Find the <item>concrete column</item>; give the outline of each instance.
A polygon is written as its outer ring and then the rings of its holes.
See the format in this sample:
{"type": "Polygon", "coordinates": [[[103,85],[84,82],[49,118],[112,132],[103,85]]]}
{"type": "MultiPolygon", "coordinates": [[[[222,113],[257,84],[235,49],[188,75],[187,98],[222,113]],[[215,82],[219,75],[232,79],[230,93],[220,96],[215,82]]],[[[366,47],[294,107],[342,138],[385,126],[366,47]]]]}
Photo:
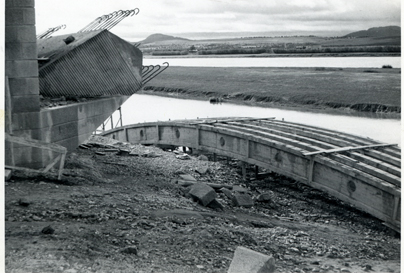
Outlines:
{"type": "Polygon", "coordinates": [[[34,0],[6,0],[5,7],[5,73],[9,80],[10,96],[11,113],[15,114],[31,112],[39,112],[40,108],[39,97],[39,84],[38,75],[37,52],[35,21],[35,15],[34,0]]]}
{"type": "MultiPolygon", "coordinates": [[[[24,136],[28,138],[41,139],[41,134],[39,130],[39,114],[40,110],[39,87],[37,55],[37,48],[35,22],[35,0],[5,0],[5,75],[8,79],[8,85],[6,88],[8,92],[5,97],[7,101],[5,103],[7,116],[6,121],[6,127],[8,132],[18,136],[24,136]],[[24,122],[24,127],[18,126],[24,122]],[[27,117],[31,118],[29,123],[27,117]]],[[[15,163],[19,165],[30,164],[34,161],[40,162],[42,157],[41,151],[37,149],[27,149],[27,147],[6,142],[5,155],[6,165],[15,163]]]]}

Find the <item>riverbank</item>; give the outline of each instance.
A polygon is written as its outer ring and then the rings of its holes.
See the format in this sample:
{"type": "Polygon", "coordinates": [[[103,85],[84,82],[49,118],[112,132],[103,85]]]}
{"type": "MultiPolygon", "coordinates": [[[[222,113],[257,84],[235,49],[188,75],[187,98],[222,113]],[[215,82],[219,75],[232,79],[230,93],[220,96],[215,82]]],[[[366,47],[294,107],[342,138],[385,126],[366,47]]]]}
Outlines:
{"type": "Polygon", "coordinates": [[[390,69],[338,68],[265,68],[259,67],[255,68],[231,67],[222,68],[212,67],[170,67],[145,86],[142,92],[148,94],[207,100],[213,98],[220,102],[227,102],[257,106],[283,108],[304,111],[349,115],[368,116],[382,118],[401,118],[401,69],[394,68],[390,69]]]}
{"type": "Polygon", "coordinates": [[[202,156],[185,154],[178,150],[165,151],[153,146],[132,145],[111,140],[103,142],[92,141],[68,155],[61,182],[56,179],[56,174],[41,176],[16,171],[12,178],[5,183],[5,263],[7,272],[58,272],[62,273],[105,272],[227,272],[236,248],[241,246],[275,257],[276,272],[400,272],[400,236],[385,226],[379,220],[319,191],[273,173],[256,179],[254,168],[247,168],[248,183],[242,179],[241,169],[237,161],[220,158],[215,163],[211,155],[202,156]],[[254,203],[252,208],[235,206],[224,192],[218,191],[216,200],[223,206],[214,208],[203,206],[189,198],[187,188],[177,183],[182,175],[192,176],[198,181],[205,181],[225,186],[231,185],[250,196],[254,203]],[[119,149],[131,151],[131,155],[119,153],[119,149]]]}
{"type": "Polygon", "coordinates": [[[145,54],[144,57],[145,59],[168,58],[166,59],[173,58],[281,58],[286,57],[284,58],[305,57],[400,57],[401,53],[388,52],[384,53],[380,52],[373,53],[369,52],[363,52],[359,53],[306,53],[284,54],[272,54],[268,53],[256,54],[224,54],[216,55],[212,54],[202,55],[195,54],[181,55],[153,55],[145,54]]]}

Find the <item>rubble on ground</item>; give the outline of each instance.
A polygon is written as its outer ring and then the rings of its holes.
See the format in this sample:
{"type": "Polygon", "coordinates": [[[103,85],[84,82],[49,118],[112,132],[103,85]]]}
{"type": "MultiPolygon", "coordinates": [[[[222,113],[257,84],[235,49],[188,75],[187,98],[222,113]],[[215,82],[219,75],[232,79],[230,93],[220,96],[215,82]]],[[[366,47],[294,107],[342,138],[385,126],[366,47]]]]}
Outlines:
{"type": "MultiPolygon", "coordinates": [[[[276,272],[400,272],[400,237],[378,220],[324,193],[282,176],[272,173],[261,179],[244,180],[237,161],[224,159],[214,163],[209,153],[202,156],[189,154],[189,159],[183,160],[176,157],[187,153],[175,150],[165,150],[152,146],[134,145],[110,139],[99,138],[67,156],[63,177],[60,181],[50,175],[43,176],[15,171],[5,187],[5,208],[6,268],[12,272],[227,272],[237,251],[241,247],[274,259],[276,272]],[[203,195],[191,190],[202,185],[203,195]]],[[[255,177],[252,169],[249,177],[255,177]]]]}

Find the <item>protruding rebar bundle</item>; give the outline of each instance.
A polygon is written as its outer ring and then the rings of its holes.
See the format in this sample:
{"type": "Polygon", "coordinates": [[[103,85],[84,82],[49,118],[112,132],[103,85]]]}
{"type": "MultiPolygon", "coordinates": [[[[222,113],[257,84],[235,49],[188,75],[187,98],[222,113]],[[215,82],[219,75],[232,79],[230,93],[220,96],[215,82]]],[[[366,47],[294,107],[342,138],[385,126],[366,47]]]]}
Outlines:
{"type": "Polygon", "coordinates": [[[36,38],[38,39],[42,39],[49,38],[52,34],[61,29],[65,29],[66,27],[66,25],[60,25],[58,26],[53,28],[49,28],[49,29],[42,33],[37,35],[36,38]]]}
{"type": "Polygon", "coordinates": [[[147,66],[143,66],[142,69],[142,86],[144,86],[144,85],[155,77],[169,67],[169,63],[167,62],[165,62],[162,64],[167,66],[163,67],[162,67],[159,65],[154,66],[154,65],[147,66]]]}
{"type": "Polygon", "coordinates": [[[110,30],[125,18],[129,16],[137,15],[138,14],[140,10],[138,8],[134,8],[136,9],[123,11],[123,10],[116,11],[110,14],[101,16],[97,18],[78,32],[83,32],[99,30],[104,30],[102,29],[110,30]]]}

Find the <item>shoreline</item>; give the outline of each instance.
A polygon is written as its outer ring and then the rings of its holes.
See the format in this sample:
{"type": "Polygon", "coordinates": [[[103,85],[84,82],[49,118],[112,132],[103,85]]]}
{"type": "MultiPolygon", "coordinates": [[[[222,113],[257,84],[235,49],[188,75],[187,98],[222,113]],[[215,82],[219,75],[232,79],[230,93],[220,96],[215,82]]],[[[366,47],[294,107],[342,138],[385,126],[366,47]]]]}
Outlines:
{"type": "MultiPolygon", "coordinates": [[[[379,119],[401,119],[401,113],[393,112],[381,113],[373,112],[362,112],[358,111],[348,108],[334,108],[322,106],[318,106],[298,104],[289,104],[273,103],[268,103],[249,101],[245,101],[238,99],[227,99],[217,104],[225,104],[244,105],[254,107],[271,108],[304,112],[316,113],[323,114],[338,115],[360,117],[372,118],[379,119]]],[[[135,94],[143,95],[150,95],[163,97],[180,99],[187,100],[191,100],[206,101],[206,103],[210,103],[209,101],[209,97],[202,94],[203,93],[194,94],[180,93],[180,97],[171,92],[170,93],[158,91],[150,90],[146,90],[142,89],[141,91],[135,94]]]]}
{"type": "Polygon", "coordinates": [[[308,57],[306,58],[313,57],[346,57],[401,57],[401,53],[308,53],[286,54],[277,54],[263,53],[261,54],[229,54],[217,55],[211,54],[213,55],[199,55],[195,54],[187,55],[144,55],[143,58],[150,59],[165,59],[180,58],[178,59],[185,58],[249,58],[247,57],[256,58],[283,58],[304,57],[308,57]]]}

